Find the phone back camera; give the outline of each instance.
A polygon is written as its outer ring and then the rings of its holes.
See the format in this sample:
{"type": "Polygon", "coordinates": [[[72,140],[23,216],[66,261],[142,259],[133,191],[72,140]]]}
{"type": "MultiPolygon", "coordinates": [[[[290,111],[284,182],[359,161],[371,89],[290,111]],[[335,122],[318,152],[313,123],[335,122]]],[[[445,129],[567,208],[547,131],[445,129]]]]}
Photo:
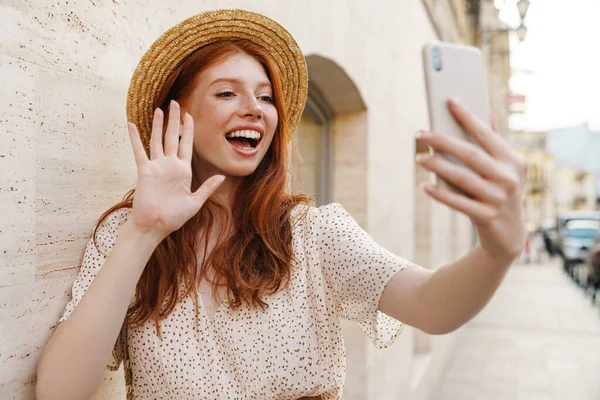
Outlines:
{"type": "Polygon", "coordinates": [[[432,60],[434,69],[439,72],[442,68],[441,55],[439,48],[433,48],[432,51],[432,60]]]}

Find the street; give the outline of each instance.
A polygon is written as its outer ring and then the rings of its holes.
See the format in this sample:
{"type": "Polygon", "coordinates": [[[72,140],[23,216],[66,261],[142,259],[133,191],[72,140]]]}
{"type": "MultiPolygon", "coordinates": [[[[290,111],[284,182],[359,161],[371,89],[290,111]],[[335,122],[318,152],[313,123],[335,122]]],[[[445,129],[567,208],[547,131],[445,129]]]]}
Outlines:
{"type": "Polygon", "coordinates": [[[600,314],[598,306],[592,306],[591,296],[584,296],[583,290],[578,287],[563,272],[558,258],[542,264],[514,265],[508,273],[501,287],[487,306],[475,319],[465,326],[432,400],[468,400],[472,399],[493,400],[600,400],[600,314]]]}

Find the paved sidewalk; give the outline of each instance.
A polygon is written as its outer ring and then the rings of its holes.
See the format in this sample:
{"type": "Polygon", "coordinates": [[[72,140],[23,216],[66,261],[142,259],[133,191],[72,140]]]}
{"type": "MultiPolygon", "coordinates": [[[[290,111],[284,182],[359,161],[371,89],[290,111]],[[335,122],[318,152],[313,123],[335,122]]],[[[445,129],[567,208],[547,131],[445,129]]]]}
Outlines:
{"type": "Polygon", "coordinates": [[[600,307],[592,306],[590,296],[585,297],[582,291],[563,273],[559,262],[557,260],[541,265],[516,265],[512,267],[500,288],[486,308],[472,321],[464,327],[453,354],[432,400],[596,400],[600,398],[600,307]]]}

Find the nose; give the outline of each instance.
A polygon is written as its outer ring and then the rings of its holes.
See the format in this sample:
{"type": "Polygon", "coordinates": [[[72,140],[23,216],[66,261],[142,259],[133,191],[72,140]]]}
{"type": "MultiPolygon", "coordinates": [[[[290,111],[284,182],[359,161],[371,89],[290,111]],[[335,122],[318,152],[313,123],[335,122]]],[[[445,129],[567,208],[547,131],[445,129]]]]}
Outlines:
{"type": "Polygon", "coordinates": [[[261,106],[258,101],[254,96],[247,96],[241,109],[241,113],[245,117],[249,117],[259,119],[261,119],[263,115],[263,111],[261,106]]]}

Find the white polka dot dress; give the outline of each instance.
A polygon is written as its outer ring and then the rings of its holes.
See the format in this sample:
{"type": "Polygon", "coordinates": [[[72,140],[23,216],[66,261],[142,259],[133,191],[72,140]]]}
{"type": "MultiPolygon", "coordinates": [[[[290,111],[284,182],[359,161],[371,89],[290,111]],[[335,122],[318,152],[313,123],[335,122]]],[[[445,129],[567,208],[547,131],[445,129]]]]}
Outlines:
{"type": "MultiPolygon", "coordinates": [[[[241,399],[282,400],[321,395],[324,400],[340,399],[345,377],[345,352],[339,318],[344,318],[358,322],[369,339],[379,348],[388,347],[401,332],[401,323],[377,311],[379,300],[386,284],[397,272],[414,265],[380,247],[349,215],[339,204],[332,204],[318,208],[311,207],[306,213],[297,206],[292,215],[294,256],[290,286],[263,300],[270,306],[265,311],[244,305],[235,311],[222,304],[211,318],[207,315],[199,295],[199,317],[191,295],[179,302],[171,314],[160,322],[162,341],[156,334],[152,320],[137,328],[129,328],[127,344],[133,376],[133,395],[136,400],[179,399],[241,399]]],[[[97,240],[101,252],[89,241],[80,271],[73,284],[72,297],[60,321],[67,319],[82,297],[101,267],[115,242],[119,227],[127,218],[129,209],[121,209],[112,213],[98,229],[97,240]]],[[[123,358],[123,343],[117,341],[109,368],[117,369],[123,358]]]]}

